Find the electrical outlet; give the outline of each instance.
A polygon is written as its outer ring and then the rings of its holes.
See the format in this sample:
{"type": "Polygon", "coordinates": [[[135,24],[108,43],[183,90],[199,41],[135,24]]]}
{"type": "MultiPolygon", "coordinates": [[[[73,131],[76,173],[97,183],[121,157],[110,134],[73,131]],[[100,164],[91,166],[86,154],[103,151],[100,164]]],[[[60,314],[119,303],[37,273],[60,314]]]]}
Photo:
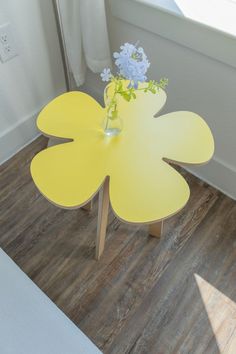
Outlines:
{"type": "Polygon", "coordinates": [[[17,51],[16,50],[16,45],[12,31],[10,23],[7,23],[0,26],[0,58],[2,62],[5,62],[13,58],[18,55],[17,51]]]}

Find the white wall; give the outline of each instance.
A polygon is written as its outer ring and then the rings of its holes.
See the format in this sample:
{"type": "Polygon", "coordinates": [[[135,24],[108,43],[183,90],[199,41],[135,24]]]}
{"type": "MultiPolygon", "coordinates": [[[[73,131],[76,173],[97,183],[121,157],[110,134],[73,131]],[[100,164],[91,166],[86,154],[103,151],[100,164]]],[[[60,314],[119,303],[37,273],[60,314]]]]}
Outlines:
{"type": "MultiPolygon", "coordinates": [[[[116,18],[110,12],[108,7],[108,14],[109,32],[112,50],[117,50],[122,43],[129,41],[135,43],[138,39],[147,53],[151,63],[148,77],[157,79],[163,76],[169,77],[168,97],[165,112],[177,110],[191,110],[203,116],[211,127],[215,137],[216,147],[214,158],[208,165],[192,169],[191,171],[236,199],[236,69],[181,45],[116,18]]],[[[35,118],[42,107],[54,97],[65,90],[64,78],[51,0],[0,0],[0,24],[11,22],[18,47],[19,56],[4,64],[0,62],[0,163],[8,158],[37,135],[37,130],[35,126],[35,118]]],[[[98,98],[102,96],[103,85],[98,75],[94,75],[88,72],[87,81],[83,89],[92,93],[98,98]]]]}
{"type": "Polygon", "coordinates": [[[13,32],[18,48],[19,55],[6,63],[0,63],[0,163],[8,158],[31,140],[38,134],[35,124],[35,119],[38,113],[44,105],[57,95],[65,91],[65,87],[63,71],[52,5],[52,2],[48,0],[0,0],[0,25],[6,22],[10,22],[12,26],[13,32]]]}
{"type": "MultiPolygon", "coordinates": [[[[216,146],[214,158],[208,165],[199,167],[191,168],[192,172],[234,198],[236,198],[236,69],[181,45],[123,21],[113,16],[110,12],[108,7],[109,32],[112,51],[118,50],[120,45],[127,41],[134,43],[139,40],[150,60],[151,64],[148,74],[150,78],[157,79],[164,76],[169,78],[168,95],[168,99],[164,112],[169,112],[177,110],[189,110],[197,113],[206,119],[214,134],[216,146]]],[[[87,83],[87,89],[96,95],[102,87],[97,76],[94,76],[89,73],[87,83]]],[[[148,17],[144,20],[148,21],[148,17]]]]}

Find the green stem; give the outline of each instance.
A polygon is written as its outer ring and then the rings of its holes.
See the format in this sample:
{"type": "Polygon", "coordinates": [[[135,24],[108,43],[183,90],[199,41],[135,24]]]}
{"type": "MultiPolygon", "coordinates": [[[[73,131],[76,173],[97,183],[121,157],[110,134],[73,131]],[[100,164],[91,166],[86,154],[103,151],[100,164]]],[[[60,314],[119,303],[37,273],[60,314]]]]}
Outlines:
{"type": "Polygon", "coordinates": [[[106,130],[108,126],[108,122],[109,118],[107,114],[106,124],[105,126],[105,130],[106,130]]]}
{"type": "MultiPolygon", "coordinates": [[[[117,93],[121,93],[119,94],[125,93],[129,91],[129,89],[127,90],[117,91],[117,93]]],[[[136,91],[141,91],[149,88],[147,87],[143,88],[140,88],[134,90],[136,91]]],[[[159,89],[161,87],[160,85],[159,89]]]]}
{"type": "Polygon", "coordinates": [[[117,81],[115,81],[115,88],[114,93],[111,100],[110,104],[108,105],[107,112],[107,118],[108,116],[106,127],[107,128],[109,116],[110,114],[110,112],[113,106],[114,106],[113,112],[114,110],[115,112],[117,108],[117,104],[115,99],[118,92],[117,89],[117,81]]]}
{"type": "Polygon", "coordinates": [[[150,91],[154,93],[153,90],[158,90],[159,88],[163,88],[166,86],[167,82],[159,83],[153,81],[150,86],[134,89],[130,89],[122,90],[122,85],[120,82],[121,78],[117,78],[113,76],[112,79],[115,85],[114,92],[112,97],[110,103],[107,108],[107,116],[106,129],[108,125],[108,120],[116,118],[117,114],[117,105],[116,98],[117,94],[123,95],[125,94],[129,94],[128,101],[132,98],[131,95],[136,91],[150,91]],[[119,86],[120,90],[117,90],[119,86]]]}

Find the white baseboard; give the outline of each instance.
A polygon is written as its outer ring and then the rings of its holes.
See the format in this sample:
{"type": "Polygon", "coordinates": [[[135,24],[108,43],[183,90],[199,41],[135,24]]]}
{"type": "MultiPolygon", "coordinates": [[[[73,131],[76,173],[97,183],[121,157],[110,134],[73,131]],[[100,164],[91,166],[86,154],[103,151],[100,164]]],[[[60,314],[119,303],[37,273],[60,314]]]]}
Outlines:
{"type": "Polygon", "coordinates": [[[27,145],[36,138],[39,134],[38,130],[35,123],[38,112],[37,112],[23,120],[18,122],[8,130],[4,132],[0,135],[0,165],[17,153],[20,150],[27,145]]]}
{"type": "Polygon", "coordinates": [[[207,164],[202,166],[188,167],[183,167],[188,171],[197,177],[206,182],[231,198],[236,200],[236,168],[227,164],[219,158],[215,157],[207,164]]]}

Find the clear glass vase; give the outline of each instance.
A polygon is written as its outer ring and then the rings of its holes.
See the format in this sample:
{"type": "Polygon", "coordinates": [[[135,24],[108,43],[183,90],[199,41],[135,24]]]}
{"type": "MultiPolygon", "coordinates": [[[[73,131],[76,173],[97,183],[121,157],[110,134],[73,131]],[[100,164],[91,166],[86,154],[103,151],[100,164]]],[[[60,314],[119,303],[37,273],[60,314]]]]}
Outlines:
{"type": "Polygon", "coordinates": [[[105,135],[110,136],[114,136],[119,135],[122,130],[123,127],[122,120],[119,115],[117,104],[117,102],[115,98],[114,93],[109,92],[110,89],[110,85],[108,85],[105,90],[104,98],[105,100],[105,104],[107,108],[107,113],[103,123],[103,128],[105,135]]]}
{"type": "Polygon", "coordinates": [[[105,118],[104,123],[104,131],[105,135],[110,136],[115,136],[120,134],[122,130],[122,121],[120,117],[118,116],[115,118],[109,117],[109,115],[108,114],[105,118]]]}

